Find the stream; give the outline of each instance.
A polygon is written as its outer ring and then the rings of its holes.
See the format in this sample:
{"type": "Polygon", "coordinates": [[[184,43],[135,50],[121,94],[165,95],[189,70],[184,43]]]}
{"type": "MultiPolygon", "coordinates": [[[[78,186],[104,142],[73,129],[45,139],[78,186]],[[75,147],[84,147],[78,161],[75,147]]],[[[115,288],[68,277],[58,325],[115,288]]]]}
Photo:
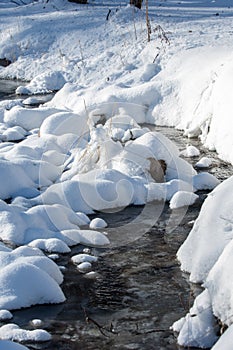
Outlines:
{"type": "MultiPolygon", "coordinates": [[[[33,329],[29,322],[33,319],[40,319],[44,321],[42,327],[52,334],[52,340],[44,343],[26,343],[28,349],[86,350],[133,349],[154,350],[167,350],[182,349],[177,345],[175,336],[169,328],[177,320],[186,314],[192,304],[195,297],[200,291],[200,286],[190,285],[187,275],[181,272],[176,256],[176,252],[191,230],[193,222],[198,215],[202,204],[208,193],[207,191],[198,191],[199,199],[192,207],[176,209],[172,212],[166,203],[161,209],[161,204],[157,202],[150,203],[145,206],[131,206],[113,213],[99,212],[89,218],[102,217],[109,225],[103,230],[108,233],[123,237],[123,243],[109,248],[90,248],[90,252],[98,257],[98,261],[92,266],[96,274],[93,278],[88,278],[79,272],[70,260],[71,256],[82,252],[85,247],[80,245],[73,247],[70,254],[61,255],[56,261],[64,270],[64,281],[62,288],[67,299],[65,303],[57,305],[45,305],[14,311],[12,322],[26,329],[33,329]],[[137,239],[132,238],[136,234],[137,239]]],[[[182,132],[172,128],[148,126],[154,130],[159,131],[172,140],[180,150],[185,148],[186,144],[191,143],[201,151],[201,156],[187,160],[195,164],[200,157],[207,156],[215,159],[211,168],[207,170],[222,181],[232,175],[233,171],[232,166],[219,159],[216,153],[206,150],[197,139],[188,139],[182,136],[182,132]]],[[[5,94],[0,91],[0,99],[6,99],[9,94],[6,87],[5,94]]],[[[190,350],[196,349],[189,347],[190,350]]]]}

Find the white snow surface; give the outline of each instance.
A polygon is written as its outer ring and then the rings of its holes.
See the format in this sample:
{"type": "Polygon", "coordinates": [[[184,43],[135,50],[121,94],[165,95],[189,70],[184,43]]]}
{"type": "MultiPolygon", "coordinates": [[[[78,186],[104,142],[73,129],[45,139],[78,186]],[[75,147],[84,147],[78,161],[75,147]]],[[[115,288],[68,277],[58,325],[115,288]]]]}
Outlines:
{"type": "Polygon", "coordinates": [[[169,205],[171,209],[175,209],[184,206],[188,206],[194,204],[198,197],[199,196],[191,192],[185,191],[177,191],[171,199],[169,205]]]}
{"type": "Polygon", "coordinates": [[[46,331],[41,329],[31,330],[26,330],[21,328],[17,325],[12,323],[13,324],[7,324],[0,327],[0,335],[1,339],[5,340],[20,341],[18,342],[33,341],[42,342],[47,341],[51,339],[51,335],[46,331]]]}
{"type": "MultiPolygon", "coordinates": [[[[82,225],[91,224],[87,215],[97,211],[135,205],[142,205],[155,200],[168,200],[175,207],[193,202],[196,197],[195,192],[202,189],[215,190],[208,196],[189,236],[178,252],[182,270],[189,271],[191,281],[204,283],[205,294],[195,301],[212,309],[201,314],[197,309],[197,317],[188,316],[180,324],[178,341],[184,345],[212,346],[216,340],[212,328],[213,314],[228,325],[232,324],[233,305],[231,299],[233,285],[231,269],[233,207],[232,194],[233,178],[221,183],[208,172],[198,174],[186,160],[180,157],[180,153],[173,143],[160,133],[151,131],[140,122],[182,129],[187,137],[199,137],[205,147],[216,151],[223,160],[233,163],[233,99],[232,80],[233,66],[232,33],[233,9],[231,0],[175,1],[148,4],[152,31],[151,40],[148,44],[144,7],[139,11],[128,5],[128,0],[112,0],[110,19],[106,20],[110,2],[96,0],[88,5],[79,5],[62,0],[16,1],[2,0],[0,4],[0,58],[12,61],[8,67],[0,67],[0,78],[25,80],[17,89],[17,93],[31,95],[58,91],[50,102],[35,108],[24,108],[22,99],[0,101],[0,239],[5,243],[0,243],[0,308],[9,310],[41,303],[63,302],[65,298],[60,287],[62,276],[58,266],[38,250],[24,246],[13,250],[7,247],[8,242],[18,245],[37,245],[46,250],[52,241],[52,251],[60,246],[66,247],[81,243],[88,246],[106,246],[112,238],[94,230],[80,229],[82,225]],[[188,340],[187,326],[190,319],[192,327],[191,341],[188,340]],[[164,160],[167,167],[165,175],[158,160],[164,160]],[[210,336],[203,333],[205,324],[210,328],[210,336]],[[30,288],[24,281],[30,280],[30,288]]],[[[187,145],[183,157],[200,157],[199,149],[187,145]]],[[[200,159],[197,167],[207,167],[211,165],[207,159],[200,159]]],[[[6,342],[3,349],[20,348],[17,344],[6,342]]],[[[17,326],[11,325],[7,331],[17,334],[17,326]]],[[[233,338],[230,331],[226,335],[228,341],[233,338]]]]}
{"type": "Polygon", "coordinates": [[[0,349],[3,350],[29,350],[29,348],[20,344],[7,340],[0,340],[0,349]]]}

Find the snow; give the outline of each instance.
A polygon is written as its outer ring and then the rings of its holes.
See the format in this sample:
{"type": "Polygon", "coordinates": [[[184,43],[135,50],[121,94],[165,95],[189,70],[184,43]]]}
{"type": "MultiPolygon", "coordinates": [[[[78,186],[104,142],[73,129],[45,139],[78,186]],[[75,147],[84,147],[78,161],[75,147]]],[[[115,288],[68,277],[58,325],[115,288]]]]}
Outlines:
{"type": "MultiPolygon", "coordinates": [[[[6,58],[12,62],[8,67],[0,67],[0,78],[24,80],[16,90],[20,99],[0,101],[0,238],[3,242],[0,246],[0,308],[9,310],[42,303],[63,302],[65,298],[60,286],[63,278],[58,266],[35,247],[51,252],[68,253],[71,246],[79,244],[97,247],[109,246],[112,236],[97,231],[107,225],[98,218],[91,221],[87,215],[103,210],[118,210],[130,205],[144,205],[153,200],[169,201],[172,209],[193,204],[198,197],[194,192],[201,190],[211,191],[187,239],[178,251],[181,268],[190,273],[190,281],[204,283],[205,294],[196,299],[194,307],[197,317],[188,316],[180,324],[178,342],[183,345],[212,346],[216,340],[212,330],[213,314],[230,326],[232,321],[230,314],[233,308],[230,297],[232,289],[231,268],[232,210],[232,177],[222,183],[206,171],[198,174],[189,162],[194,156],[197,168],[209,168],[213,161],[202,156],[197,148],[187,143],[186,149],[181,151],[161,133],[151,131],[146,123],[164,126],[172,126],[183,131],[188,138],[198,137],[205,147],[216,152],[223,160],[233,163],[232,78],[232,4],[230,0],[176,2],[169,0],[165,2],[148,4],[152,29],[151,40],[148,44],[144,7],[139,11],[128,5],[129,0],[111,1],[111,15],[106,22],[109,3],[97,0],[87,6],[70,3],[65,0],[36,1],[28,0],[14,2],[3,0],[0,5],[0,58],[6,58]],[[33,96],[57,91],[52,100],[35,108],[25,108],[25,104],[33,102],[33,96]],[[212,311],[199,312],[197,304],[211,306],[212,311]],[[8,243],[21,246],[13,250],[8,247],[8,243]],[[192,329],[189,341],[187,329],[190,322],[192,329]],[[30,99],[20,98],[22,94],[31,95],[30,99]],[[204,326],[209,327],[210,333],[205,334],[204,326]],[[25,281],[30,281],[30,288],[26,287],[25,281]],[[83,225],[89,225],[90,229],[82,229],[83,225]]],[[[9,334],[18,334],[17,326],[9,326],[9,334]]],[[[21,347],[9,342],[4,344],[4,349],[21,347]]],[[[84,259],[79,264],[92,264],[84,259]]]]}
{"type": "Polygon", "coordinates": [[[232,342],[233,334],[232,335],[233,330],[233,326],[230,326],[223,334],[212,348],[212,350],[223,350],[221,349],[227,350],[231,350],[232,346],[232,342]]]}
{"type": "Polygon", "coordinates": [[[104,228],[107,227],[107,223],[105,222],[106,221],[100,218],[96,218],[92,220],[91,221],[89,227],[92,229],[104,228]]]}
{"type": "Polygon", "coordinates": [[[18,344],[14,342],[6,340],[0,340],[0,349],[3,350],[28,350],[28,348],[27,347],[20,344],[18,344]]]}
{"type": "Polygon", "coordinates": [[[199,168],[207,168],[211,166],[213,162],[214,161],[210,158],[206,157],[202,157],[196,164],[195,166],[199,168]]]}
{"type": "Polygon", "coordinates": [[[84,262],[95,262],[97,261],[97,257],[87,254],[83,253],[79,253],[81,254],[78,254],[72,257],[71,259],[73,263],[78,264],[84,262]]]}
{"type": "Polygon", "coordinates": [[[198,197],[199,196],[191,192],[185,191],[179,191],[177,192],[176,192],[172,198],[171,198],[169,206],[171,209],[175,209],[184,206],[188,206],[194,204],[198,197]]]}
{"type": "Polygon", "coordinates": [[[0,264],[1,268],[0,279],[0,308],[9,310],[34,305],[38,303],[58,303],[64,301],[65,299],[64,295],[59,285],[63,282],[63,277],[59,269],[55,263],[44,255],[40,250],[24,246],[23,246],[10,251],[0,251],[0,264]]]}
{"type": "Polygon", "coordinates": [[[208,348],[212,347],[214,343],[217,339],[216,330],[216,322],[212,313],[211,306],[210,298],[207,289],[196,298],[193,306],[185,317],[174,324],[172,327],[175,332],[179,332],[178,339],[179,345],[184,346],[202,348],[208,348]]]}
{"type": "Polygon", "coordinates": [[[87,262],[84,262],[79,264],[78,263],[77,267],[80,272],[85,273],[90,271],[92,267],[91,263],[87,262]]]}
{"type": "Polygon", "coordinates": [[[44,250],[50,253],[54,252],[61,253],[67,253],[71,251],[67,244],[62,241],[62,240],[54,238],[49,238],[51,239],[38,239],[31,241],[28,245],[32,247],[38,248],[42,250],[44,250]]]}
{"type": "Polygon", "coordinates": [[[204,282],[210,270],[216,262],[224,248],[232,237],[231,222],[231,211],[233,207],[232,193],[228,190],[233,186],[233,177],[231,177],[219,185],[209,194],[202,207],[199,216],[194,225],[188,237],[177,253],[178,258],[181,262],[181,268],[190,273],[190,280],[193,282],[204,282]]]}
{"type": "Polygon", "coordinates": [[[19,86],[16,90],[16,94],[22,95],[39,94],[47,93],[60,90],[65,84],[67,82],[60,71],[55,71],[53,72],[46,72],[39,75],[33,78],[29,84],[23,86],[19,86]]]}
{"type": "Polygon", "coordinates": [[[200,155],[200,152],[196,147],[191,145],[187,145],[185,150],[181,151],[180,154],[181,155],[185,157],[196,157],[200,155]]]}
{"type": "Polygon", "coordinates": [[[0,335],[1,339],[5,340],[9,340],[22,342],[29,341],[38,341],[42,342],[47,341],[51,339],[51,335],[46,331],[41,329],[31,330],[33,331],[27,330],[25,330],[21,328],[17,325],[12,323],[13,324],[7,324],[0,327],[0,335]]]}
{"type": "Polygon", "coordinates": [[[0,310],[0,319],[1,321],[5,320],[9,320],[9,319],[13,318],[13,316],[10,311],[6,310],[0,310]]]}
{"type": "MultiPolygon", "coordinates": [[[[209,302],[209,313],[213,316],[217,317],[223,324],[231,326],[233,320],[232,317],[233,312],[232,293],[233,284],[232,273],[232,234],[233,230],[232,219],[233,202],[232,198],[232,194],[229,190],[233,184],[233,176],[218,186],[209,194],[202,207],[198,218],[195,222],[193,228],[188,237],[178,251],[177,256],[181,263],[181,269],[190,273],[190,281],[202,283],[205,289],[203,293],[208,294],[209,302]]],[[[189,326],[188,313],[186,322],[180,332],[178,339],[179,344],[189,344],[189,334],[184,330],[189,326]]],[[[193,326],[197,334],[204,340],[205,336],[201,334],[197,327],[193,326]]],[[[214,335],[212,341],[211,347],[216,340],[214,335]]],[[[222,344],[220,337],[219,344],[222,344]]],[[[233,338],[227,340],[231,342],[233,338]]]]}
{"type": "Polygon", "coordinates": [[[216,177],[209,173],[205,172],[201,172],[193,177],[193,185],[196,190],[202,190],[200,189],[210,190],[214,189],[220,182],[216,177]]]}
{"type": "Polygon", "coordinates": [[[29,322],[33,325],[33,327],[37,328],[42,326],[43,325],[43,321],[40,319],[34,319],[29,322]]]}

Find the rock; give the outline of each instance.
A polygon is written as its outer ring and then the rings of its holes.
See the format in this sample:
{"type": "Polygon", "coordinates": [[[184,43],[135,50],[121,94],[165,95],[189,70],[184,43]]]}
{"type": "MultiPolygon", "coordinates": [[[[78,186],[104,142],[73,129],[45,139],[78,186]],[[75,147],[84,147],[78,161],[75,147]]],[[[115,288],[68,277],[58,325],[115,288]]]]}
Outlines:
{"type": "Polygon", "coordinates": [[[5,58],[0,58],[0,66],[5,67],[9,66],[12,62],[9,60],[5,58]]]}
{"type": "Polygon", "coordinates": [[[151,176],[155,181],[156,182],[160,183],[164,182],[164,177],[166,170],[166,164],[164,160],[157,160],[151,157],[147,159],[150,161],[150,167],[149,172],[151,176]]]}
{"type": "Polygon", "coordinates": [[[82,4],[86,4],[87,2],[87,0],[67,0],[70,2],[82,4]]]}

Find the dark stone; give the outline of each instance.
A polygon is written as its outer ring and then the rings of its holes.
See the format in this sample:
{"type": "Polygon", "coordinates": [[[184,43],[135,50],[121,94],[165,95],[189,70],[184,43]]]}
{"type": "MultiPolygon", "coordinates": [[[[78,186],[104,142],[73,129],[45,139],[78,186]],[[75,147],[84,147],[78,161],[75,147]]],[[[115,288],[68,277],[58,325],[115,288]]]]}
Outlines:
{"type": "Polygon", "coordinates": [[[133,5],[138,8],[141,9],[142,3],[143,0],[130,0],[130,5],[133,5]]]}
{"type": "Polygon", "coordinates": [[[87,2],[87,0],[67,0],[70,2],[81,4],[86,4],[87,2]]]}
{"type": "Polygon", "coordinates": [[[12,62],[9,60],[5,58],[0,58],[0,66],[5,67],[9,66],[12,62]]]}

